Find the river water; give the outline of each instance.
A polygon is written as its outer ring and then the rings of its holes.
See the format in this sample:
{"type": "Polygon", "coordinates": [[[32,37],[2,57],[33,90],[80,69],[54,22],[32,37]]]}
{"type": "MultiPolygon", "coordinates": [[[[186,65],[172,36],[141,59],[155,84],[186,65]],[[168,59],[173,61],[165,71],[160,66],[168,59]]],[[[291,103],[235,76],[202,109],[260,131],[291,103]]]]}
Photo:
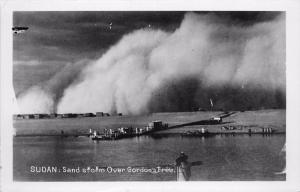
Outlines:
{"type": "Polygon", "coordinates": [[[252,180],[285,180],[285,175],[279,174],[275,174],[285,169],[285,153],[281,151],[285,141],[285,134],[277,134],[272,136],[254,135],[242,135],[230,136],[218,135],[206,138],[200,137],[183,137],[179,135],[166,135],[144,136],[129,138],[113,141],[93,141],[86,137],[35,136],[31,137],[14,137],[13,150],[13,176],[15,181],[172,181],[176,180],[176,173],[172,166],[165,166],[173,163],[182,150],[189,156],[189,162],[198,162],[192,169],[191,181],[224,181],[239,180],[243,181],[252,180]]]}

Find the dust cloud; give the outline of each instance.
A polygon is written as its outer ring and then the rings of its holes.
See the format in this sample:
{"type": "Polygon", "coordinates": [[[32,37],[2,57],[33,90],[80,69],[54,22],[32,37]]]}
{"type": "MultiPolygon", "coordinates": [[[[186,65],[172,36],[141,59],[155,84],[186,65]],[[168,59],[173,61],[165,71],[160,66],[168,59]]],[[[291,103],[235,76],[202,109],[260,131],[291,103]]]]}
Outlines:
{"type": "Polygon", "coordinates": [[[186,111],[209,107],[211,98],[217,109],[236,109],[285,108],[285,16],[281,15],[270,21],[266,21],[247,26],[216,22],[216,16],[211,14],[201,15],[187,12],[179,28],[172,32],[167,32],[157,29],[140,29],[125,35],[96,60],[92,61],[85,61],[68,66],[46,82],[31,88],[17,99],[22,112],[39,113],[47,113],[52,112],[63,113],[104,112],[130,114],[139,114],[160,111],[186,111]]]}

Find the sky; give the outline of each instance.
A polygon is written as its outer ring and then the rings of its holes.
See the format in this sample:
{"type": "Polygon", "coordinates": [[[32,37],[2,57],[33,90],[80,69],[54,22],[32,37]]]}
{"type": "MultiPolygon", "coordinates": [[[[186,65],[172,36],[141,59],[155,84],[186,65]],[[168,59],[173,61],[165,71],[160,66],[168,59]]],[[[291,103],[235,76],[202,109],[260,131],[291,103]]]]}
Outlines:
{"type": "Polygon", "coordinates": [[[48,79],[58,70],[68,63],[73,63],[79,60],[86,59],[93,59],[104,53],[109,47],[115,43],[125,34],[137,29],[151,26],[153,28],[161,28],[165,30],[173,30],[179,25],[184,13],[182,12],[167,12],[169,13],[153,12],[146,13],[144,12],[15,12],[13,18],[13,26],[28,26],[29,30],[25,33],[14,35],[13,40],[14,80],[15,91],[17,95],[31,86],[40,82],[48,79]],[[109,27],[112,22],[111,30],[109,27]]]}
{"type": "MultiPolygon", "coordinates": [[[[199,24],[206,25],[209,30],[203,29],[203,33],[209,33],[209,38],[212,42],[208,47],[213,46],[216,51],[208,54],[215,55],[216,58],[220,57],[226,61],[230,59],[236,60],[236,57],[244,57],[239,44],[244,44],[248,47],[246,41],[264,37],[271,34],[273,24],[268,25],[283,15],[279,12],[192,12],[192,15],[199,15],[199,19],[182,11],[162,12],[153,11],[143,12],[122,11],[108,12],[95,12],[91,11],[79,12],[66,11],[62,12],[14,12],[13,17],[13,26],[25,26],[30,28],[24,33],[13,34],[13,79],[14,87],[17,98],[35,86],[46,87],[42,89],[52,92],[55,90],[55,100],[60,100],[70,86],[86,77],[79,75],[82,71],[86,71],[85,63],[101,62],[101,58],[107,53],[113,52],[112,50],[124,41],[124,37],[132,35],[135,31],[143,29],[161,32],[162,39],[174,39],[173,34],[181,33],[185,27],[188,28],[191,22],[195,22],[195,27],[199,24]],[[62,88],[56,88],[58,83],[54,79],[61,79],[66,73],[58,74],[65,70],[72,71],[67,74],[68,78],[63,79],[66,85],[62,88]],[[215,46],[219,43],[225,47],[215,46]],[[193,19],[186,19],[189,17],[193,19]]],[[[134,39],[126,46],[131,47],[131,44],[138,43],[134,39]]],[[[181,46],[185,50],[185,45],[175,43],[176,46],[181,46]]],[[[148,39],[143,39],[140,43],[146,42],[148,39]]],[[[180,39],[175,38],[176,42],[180,42],[180,39]]],[[[207,70],[201,73],[208,73],[207,70]]],[[[200,36],[198,38],[208,38],[200,36]]],[[[270,58],[261,58],[270,60],[270,58]]],[[[269,39],[266,43],[270,43],[269,39]]]]}

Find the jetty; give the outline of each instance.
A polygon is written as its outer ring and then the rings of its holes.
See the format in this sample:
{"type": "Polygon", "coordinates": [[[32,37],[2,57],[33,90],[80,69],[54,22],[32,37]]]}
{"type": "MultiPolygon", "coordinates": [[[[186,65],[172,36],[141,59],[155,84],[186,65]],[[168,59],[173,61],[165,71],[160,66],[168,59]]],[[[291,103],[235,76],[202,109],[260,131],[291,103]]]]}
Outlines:
{"type": "Polygon", "coordinates": [[[129,127],[122,127],[115,129],[103,129],[105,130],[101,133],[100,133],[95,130],[90,129],[89,133],[92,140],[117,140],[119,139],[133,137],[143,135],[150,134],[157,131],[163,130],[167,128],[168,128],[168,124],[161,122],[163,121],[157,120],[150,123],[146,126],[141,128],[135,127],[137,128],[129,127]]]}

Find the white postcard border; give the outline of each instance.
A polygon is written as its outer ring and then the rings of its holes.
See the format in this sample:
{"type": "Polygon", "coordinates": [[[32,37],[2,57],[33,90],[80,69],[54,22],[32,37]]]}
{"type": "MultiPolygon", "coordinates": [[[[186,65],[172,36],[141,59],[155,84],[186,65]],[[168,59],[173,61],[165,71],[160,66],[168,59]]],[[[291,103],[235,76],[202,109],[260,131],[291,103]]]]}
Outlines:
{"type": "Polygon", "coordinates": [[[187,191],[185,190],[196,191],[202,190],[209,191],[221,191],[225,190],[232,191],[269,191],[300,191],[300,149],[300,128],[299,124],[300,114],[300,27],[300,1],[294,0],[245,0],[241,1],[231,0],[192,0],[188,1],[178,0],[163,0],[165,1],[143,0],[83,1],[75,0],[77,1],[1,1],[1,106],[1,163],[2,167],[1,174],[1,186],[3,191],[102,191],[151,191],[155,190],[162,191],[187,191]],[[246,182],[242,181],[218,182],[209,181],[187,182],[183,183],[175,182],[13,182],[12,175],[13,171],[12,156],[12,120],[13,108],[12,65],[12,11],[28,11],[106,11],[129,10],[135,11],[156,10],[175,11],[179,10],[224,11],[286,11],[286,63],[287,69],[286,73],[287,79],[287,114],[286,133],[287,181],[275,181],[269,182],[264,181],[246,182]]]}

